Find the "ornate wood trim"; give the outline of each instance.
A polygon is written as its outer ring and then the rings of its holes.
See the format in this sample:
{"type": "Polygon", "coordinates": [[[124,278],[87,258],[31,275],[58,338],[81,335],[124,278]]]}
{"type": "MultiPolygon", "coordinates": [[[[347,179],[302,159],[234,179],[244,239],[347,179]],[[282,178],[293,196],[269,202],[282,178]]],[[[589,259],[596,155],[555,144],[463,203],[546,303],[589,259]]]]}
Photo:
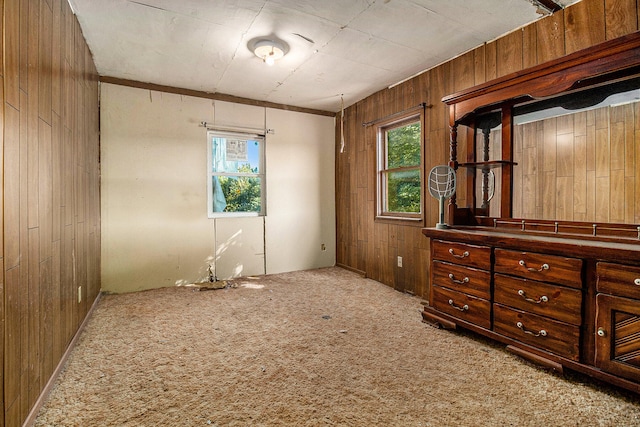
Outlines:
{"type": "Polygon", "coordinates": [[[442,101],[455,109],[450,116],[451,124],[458,123],[468,115],[479,108],[498,104],[508,100],[539,98],[558,94],[581,86],[585,80],[593,80],[600,76],[640,66],[640,31],[602,43],[594,46],[524,70],[516,72],[444,97],[442,101]]]}

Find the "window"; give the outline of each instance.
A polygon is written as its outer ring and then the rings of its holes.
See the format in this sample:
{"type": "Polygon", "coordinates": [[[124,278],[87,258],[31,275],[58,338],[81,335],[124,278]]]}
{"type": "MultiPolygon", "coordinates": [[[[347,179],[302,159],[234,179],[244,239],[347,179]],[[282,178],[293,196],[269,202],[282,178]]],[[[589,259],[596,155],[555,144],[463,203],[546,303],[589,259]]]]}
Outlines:
{"type": "Polygon", "coordinates": [[[265,215],[265,185],[264,162],[264,137],[255,135],[224,133],[209,130],[207,134],[208,140],[208,217],[243,216],[254,216],[265,215]]]}
{"type": "Polygon", "coordinates": [[[417,114],[377,126],[377,204],[377,217],[411,220],[417,221],[422,219],[423,192],[422,187],[422,114],[417,114]]]}

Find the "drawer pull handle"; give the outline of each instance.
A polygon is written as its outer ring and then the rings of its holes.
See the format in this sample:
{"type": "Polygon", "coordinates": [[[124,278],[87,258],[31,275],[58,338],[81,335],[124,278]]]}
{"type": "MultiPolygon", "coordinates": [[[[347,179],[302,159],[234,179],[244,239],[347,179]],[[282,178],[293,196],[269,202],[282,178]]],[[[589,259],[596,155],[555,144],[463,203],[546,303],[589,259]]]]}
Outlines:
{"type": "Polygon", "coordinates": [[[464,251],[462,255],[455,254],[453,248],[450,248],[449,251],[450,254],[456,258],[457,258],[461,259],[469,256],[471,254],[467,251],[464,251]]]}
{"type": "Polygon", "coordinates": [[[532,335],[536,337],[543,336],[541,337],[545,337],[548,335],[547,334],[546,330],[543,329],[541,330],[537,333],[532,332],[526,329],[525,328],[522,322],[517,322],[516,325],[519,329],[521,329],[524,333],[532,335]]]}
{"type": "Polygon", "coordinates": [[[527,297],[525,291],[521,289],[519,290],[518,291],[518,295],[522,296],[524,300],[525,300],[532,303],[539,304],[543,302],[548,302],[548,297],[544,295],[542,296],[537,300],[527,297]]]}
{"type": "Polygon", "coordinates": [[[606,336],[606,332],[604,328],[600,327],[597,331],[597,335],[600,337],[604,337],[606,336]]]}
{"type": "Polygon", "coordinates": [[[464,279],[462,280],[455,279],[453,274],[450,273],[448,276],[452,282],[459,284],[464,284],[469,282],[469,278],[468,277],[464,277],[464,279]]]}
{"type": "Polygon", "coordinates": [[[464,311],[462,312],[469,310],[469,307],[466,303],[464,306],[460,307],[454,305],[454,301],[451,299],[449,299],[448,302],[452,307],[460,311],[464,311]]]}
{"type": "Polygon", "coordinates": [[[527,267],[526,263],[524,260],[520,260],[519,263],[519,265],[525,267],[528,271],[533,272],[541,272],[545,270],[549,270],[550,266],[546,263],[542,264],[540,268],[538,269],[530,267],[527,267]]]}
{"type": "Polygon", "coordinates": [[[640,278],[637,278],[634,280],[634,284],[640,286],[640,278]]]}

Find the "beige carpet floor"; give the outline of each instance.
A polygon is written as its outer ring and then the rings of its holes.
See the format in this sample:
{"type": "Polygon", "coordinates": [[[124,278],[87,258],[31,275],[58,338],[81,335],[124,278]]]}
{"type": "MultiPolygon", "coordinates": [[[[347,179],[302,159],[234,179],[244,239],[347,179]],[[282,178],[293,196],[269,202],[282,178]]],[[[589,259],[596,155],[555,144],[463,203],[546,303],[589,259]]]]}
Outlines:
{"type": "Polygon", "coordinates": [[[637,396],[608,386],[598,385],[577,373],[563,378],[538,368],[506,352],[502,347],[471,334],[436,329],[421,322],[420,300],[337,267],[324,269],[234,280],[234,288],[202,292],[187,288],[168,288],[122,295],[104,295],[37,418],[36,426],[482,426],[640,426],[640,404],[637,396]]]}

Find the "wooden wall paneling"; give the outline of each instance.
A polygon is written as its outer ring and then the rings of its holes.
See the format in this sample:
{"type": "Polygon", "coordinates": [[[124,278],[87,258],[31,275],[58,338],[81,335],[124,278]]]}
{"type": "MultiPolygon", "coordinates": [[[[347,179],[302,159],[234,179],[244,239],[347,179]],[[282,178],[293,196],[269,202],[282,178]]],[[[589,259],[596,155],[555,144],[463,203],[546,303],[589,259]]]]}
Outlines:
{"type": "Polygon", "coordinates": [[[637,0],[605,0],[605,37],[607,41],[634,32],[638,29],[638,17],[636,13],[637,7],[637,0]]]}
{"type": "Polygon", "coordinates": [[[565,41],[565,11],[561,10],[553,14],[538,21],[534,24],[536,35],[536,50],[537,64],[543,63],[560,57],[566,54],[565,41]]]}
{"type": "Polygon", "coordinates": [[[4,57],[5,97],[5,101],[16,109],[19,108],[20,74],[20,36],[19,38],[20,30],[20,0],[4,0],[4,22],[5,40],[3,53],[4,57]]]}
{"type": "Polygon", "coordinates": [[[62,244],[61,281],[61,294],[62,316],[63,314],[61,329],[63,344],[65,348],[70,342],[73,335],[73,325],[76,324],[75,301],[76,297],[74,267],[75,269],[74,240],[74,229],[73,225],[68,225],[64,227],[64,234],[62,244]]]}
{"type": "Polygon", "coordinates": [[[457,57],[451,61],[451,66],[453,89],[454,92],[460,91],[471,87],[475,85],[475,51],[470,51],[457,57]]]}
{"type": "Polygon", "coordinates": [[[579,221],[587,221],[587,191],[588,189],[587,182],[587,116],[586,112],[576,113],[574,120],[574,188],[573,198],[574,208],[574,220],[579,221]]]}
{"type": "Polygon", "coordinates": [[[87,297],[88,299],[87,272],[88,262],[87,231],[86,222],[76,222],[76,239],[75,237],[76,270],[75,275],[76,283],[75,294],[77,299],[74,305],[78,313],[77,319],[74,323],[74,332],[79,327],[87,312],[87,297]]]}
{"type": "Polygon", "coordinates": [[[52,140],[52,127],[43,120],[39,120],[38,148],[39,158],[39,178],[38,195],[39,219],[38,221],[41,241],[40,242],[40,253],[39,260],[42,261],[51,257],[52,253],[53,221],[53,202],[52,198],[53,188],[53,163],[52,140]]]}
{"type": "Polygon", "coordinates": [[[63,130],[60,116],[56,113],[52,113],[51,140],[51,220],[52,224],[51,237],[52,243],[61,240],[62,212],[62,176],[63,172],[62,157],[62,140],[63,130]]]}
{"type": "Polygon", "coordinates": [[[28,273],[27,292],[27,297],[25,310],[27,318],[26,327],[26,334],[27,344],[23,356],[26,360],[27,366],[27,371],[25,376],[28,382],[28,394],[26,394],[26,405],[25,409],[27,413],[36,400],[40,392],[40,345],[40,276],[39,246],[40,238],[38,228],[32,228],[28,230],[28,261],[26,265],[28,273]]]}
{"type": "Polygon", "coordinates": [[[596,136],[596,129],[595,110],[586,112],[586,166],[587,172],[586,176],[587,184],[587,192],[586,207],[587,211],[586,216],[588,218],[595,218],[596,202],[595,198],[596,186],[596,136]]]}
{"type": "Polygon", "coordinates": [[[523,59],[523,29],[518,29],[496,40],[496,74],[498,78],[512,73],[522,69],[523,59]]]}
{"type": "Polygon", "coordinates": [[[20,112],[7,103],[4,113],[4,170],[5,174],[4,189],[4,219],[5,223],[4,240],[4,245],[5,267],[8,270],[18,266],[20,261],[20,169],[20,112]]]}
{"type": "Polygon", "coordinates": [[[51,109],[53,115],[57,114],[58,118],[62,112],[61,105],[62,107],[62,75],[60,71],[63,63],[62,52],[62,13],[61,0],[52,0],[52,21],[51,54],[51,109]]]}
{"type": "Polygon", "coordinates": [[[524,187],[524,165],[525,167],[524,155],[523,126],[513,126],[513,160],[518,165],[514,167],[512,175],[513,188],[522,188],[522,191],[514,191],[512,198],[512,215],[517,218],[522,218],[522,211],[524,187]]]}
{"type": "Polygon", "coordinates": [[[406,235],[409,227],[405,226],[397,226],[395,238],[397,248],[396,253],[396,257],[403,257],[403,267],[397,267],[397,258],[396,259],[396,264],[394,283],[394,288],[401,292],[411,292],[412,284],[407,283],[408,279],[411,275],[412,263],[411,255],[410,253],[406,235]]]}
{"type": "Polygon", "coordinates": [[[486,47],[484,44],[473,50],[474,56],[474,84],[476,85],[481,84],[486,82],[486,53],[485,51],[486,47]]]}
{"type": "Polygon", "coordinates": [[[497,62],[497,41],[493,41],[485,44],[485,76],[488,81],[492,80],[498,77],[497,62]]]}
{"type": "MultiPolygon", "coordinates": [[[[4,366],[5,332],[5,310],[4,259],[4,235],[3,226],[0,227],[0,427],[4,427],[4,415],[5,411],[4,400],[4,366]]],[[[4,92],[5,90],[4,85],[5,81],[4,76],[4,47],[0,43],[0,225],[4,223],[4,122],[4,105],[5,99],[4,92]]],[[[4,34],[4,1],[0,0],[0,11],[2,19],[0,19],[0,34],[4,34]]]]}
{"type": "Polygon", "coordinates": [[[522,65],[523,69],[529,68],[534,66],[538,64],[537,57],[537,25],[528,25],[522,29],[522,65]]]}
{"type": "Polygon", "coordinates": [[[625,150],[626,146],[625,135],[626,128],[625,123],[625,110],[624,106],[610,107],[610,116],[609,135],[610,149],[609,162],[611,180],[610,199],[610,220],[614,222],[624,222],[625,214],[625,169],[625,150]]]}
{"type": "MultiPolygon", "coordinates": [[[[623,206],[624,212],[623,216],[624,218],[623,223],[634,224],[636,215],[635,204],[635,187],[640,175],[636,175],[635,162],[637,146],[640,142],[640,140],[636,141],[635,137],[634,104],[628,104],[622,107],[624,110],[624,202],[623,206]]],[[[640,102],[635,103],[640,105],[640,102]]]]}
{"type": "MultiPolygon", "coordinates": [[[[3,301],[0,305],[0,384],[0,427],[4,427],[5,423],[5,406],[4,379],[5,375],[4,371],[5,367],[5,329],[6,325],[5,320],[5,284],[4,280],[5,276],[4,271],[4,259],[0,256],[0,301],[3,301]]],[[[0,241],[2,241],[2,237],[0,232],[0,241]]],[[[1,202],[0,204],[0,210],[1,208],[1,202]]]]}
{"type": "Polygon", "coordinates": [[[7,269],[4,273],[5,279],[5,336],[4,357],[5,361],[4,368],[4,392],[5,420],[7,425],[19,425],[20,413],[20,390],[22,371],[21,321],[20,276],[21,278],[20,266],[7,269]]]}
{"type": "Polygon", "coordinates": [[[39,23],[39,47],[38,51],[39,55],[39,77],[38,81],[39,85],[39,92],[38,96],[39,106],[39,117],[48,124],[51,125],[52,103],[52,60],[53,12],[49,3],[42,1],[40,2],[39,23]]]}
{"type": "Polygon", "coordinates": [[[397,258],[400,254],[401,248],[399,247],[398,236],[398,230],[400,226],[393,224],[389,224],[388,241],[389,258],[387,261],[391,273],[388,278],[388,284],[398,290],[402,291],[403,287],[398,282],[398,274],[400,269],[397,265],[397,258]]]}
{"type": "Polygon", "coordinates": [[[611,152],[610,148],[609,131],[609,111],[606,107],[595,111],[595,192],[595,221],[600,222],[609,222],[609,205],[610,179],[610,156],[611,152]]]}
{"type": "Polygon", "coordinates": [[[605,41],[605,17],[604,0],[583,0],[564,9],[565,13],[565,38],[566,54],[574,52],[605,41]]]}
{"type": "MultiPolygon", "coordinates": [[[[4,76],[4,47],[0,45],[0,76],[4,76]]],[[[4,0],[0,0],[0,10],[2,14],[3,19],[0,19],[0,34],[4,34],[4,0]]],[[[0,101],[4,102],[4,95],[0,101]]],[[[4,81],[2,85],[3,87],[4,85],[4,81]]]]}
{"type": "MultiPolygon", "coordinates": [[[[38,207],[39,199],[38,195],[39,177],[39,149],[38,145],[39,127],[39,77],[40,73],[39,64],[39,31],[40,0],[29,2],[27,45],[28,52],[27,57],[28,62],[26,91],[27,97],[26,107],[27,115],[27,156],[28,162],[25,175],[28,182],[28,187],[25,194],[27,198],[27,223],[29,228],[38,227],[38,207]]],[[[25,105],[21,103],[21,111],[25,105]]]]}
{"type": "Polygon", "coordinates": [[[30,12],[30,3],[36,3],[28,0],[20,0],[20,11],[19,26],[20,30],[18,34],[19,48],[19,86],[21,90],[26,91],[28,90],[27,86],[28,82],[28,55],[29,51],[28,47],[29,37],[28,38],[29,30],[29,24],[30,20],[29,16],[30,12]]]}

